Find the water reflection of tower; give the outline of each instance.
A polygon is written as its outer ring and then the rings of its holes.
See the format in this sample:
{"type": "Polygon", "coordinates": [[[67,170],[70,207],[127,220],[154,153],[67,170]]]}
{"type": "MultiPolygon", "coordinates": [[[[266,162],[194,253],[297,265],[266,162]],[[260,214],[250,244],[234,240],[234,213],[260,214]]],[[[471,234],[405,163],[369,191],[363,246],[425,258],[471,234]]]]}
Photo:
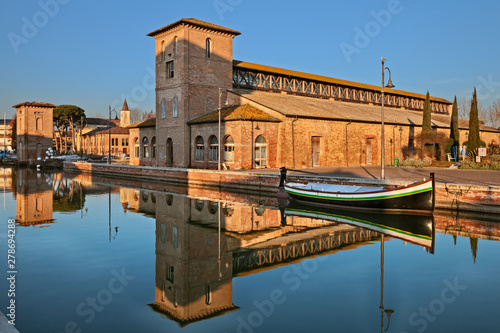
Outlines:
{"type": "Polygon", "coordinates": [[[17,212],[16,221],[23,226],[35,225],[53,222],[53,195],[51,181],[48,174],[36,172],[30,169],[18,169],[16,173],[16,192],[17,212]]]}
{"type": "MultiPolygon", "coordinates": [[[[232,253],[227,251],[227,238],[216,229],[204,228],[191,223],[191,213],[193,209],[199,211],[195,201],[183,196],[174,196],[166,194],[158,194],[156,216],[156,286],[155,303],[150,305],[154,310],[167,316],[183,326],[196,321],[219,315],[237,308],[232,304],[232,253]]],[[[219,215],[213,214],[214,206],[206,202],[205,208],[207,218],[211,219],[219,215]]]]}

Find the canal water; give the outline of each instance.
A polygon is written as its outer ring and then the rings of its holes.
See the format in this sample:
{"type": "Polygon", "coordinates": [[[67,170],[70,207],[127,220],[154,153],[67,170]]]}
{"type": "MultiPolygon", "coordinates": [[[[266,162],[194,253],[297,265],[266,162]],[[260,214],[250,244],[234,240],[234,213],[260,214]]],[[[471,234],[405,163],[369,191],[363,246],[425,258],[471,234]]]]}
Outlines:
{"type": "Polygon", "coordinates": [[[40,173],[25,169],[0,169],[2,186],[0,242],[2,278],[0,284],[0,311],[6,316],[13,311],[7,307],[14,301],[15,327],[20,332],[315,332],[498,332],[500,325],[500,222],[461,216],[451,212],[429,217],[360,215],[297,206],[279,207],[276,199],[263,196],[221,192],[208,189],[141,183],[58,173],[40,173]],[[15,219],[15,238],[7,232],[15,219]],[[14,259],[16,263],[8,262],[9,244],[14,259]]]}

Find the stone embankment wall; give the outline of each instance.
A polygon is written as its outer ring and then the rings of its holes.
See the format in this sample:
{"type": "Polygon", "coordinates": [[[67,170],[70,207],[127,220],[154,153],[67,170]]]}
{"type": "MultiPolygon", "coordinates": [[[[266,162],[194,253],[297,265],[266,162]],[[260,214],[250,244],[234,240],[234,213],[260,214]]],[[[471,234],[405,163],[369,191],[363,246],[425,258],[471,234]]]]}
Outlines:
{"type": "MultiPolygon", "coordinates": [[[[251,194],[275,196],[278,190],[279,174],[236,171],[219,171],[179,168],[140,167],[125,165],[113,165],[90,163],[64,163],[64,169],[69,172],[89,174],[133,181],[144,181],[166,183],[174,185],[214,187],[223,190],[251,194]]],[[[483,213],[498,214],[500,210],[500,187],[451,184],[438,184],[436,186],[436,209],[465,211],[483,213]]],[[[349,178],[338,178],[302,175],[301,176],[289,175],[287,179],[302,179],[306,178],[311,181],[327,181],[337,183],[380,186],[380,184],[398,186],[410,183],[406,182],[371,179],[349,178]]]]}

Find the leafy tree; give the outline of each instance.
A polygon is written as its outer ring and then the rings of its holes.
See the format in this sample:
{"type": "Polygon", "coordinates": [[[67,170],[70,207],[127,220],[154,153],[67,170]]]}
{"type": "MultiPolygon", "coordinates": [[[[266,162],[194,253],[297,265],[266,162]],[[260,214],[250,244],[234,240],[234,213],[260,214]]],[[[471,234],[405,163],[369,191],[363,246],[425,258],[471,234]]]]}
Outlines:
{"type": "MultiPolygon", "coordinates": [[[[60,139],[59,152],[62,148],[62,138],[64,129],[70,128],[71,134],[72,149],[75,150],[75,132],[74,130],[75,126],[80,126],[82,121],[86,118],[84,110],[76,106],[72,105],[60,105],[53,109],[53,113],[54,125],[59,133],[59,141],[60,139]]],[[[56,149],[57,147],[57,140],[56,142],[56,149]]]]}
{"type": "Polygon", "coordinates": [[[423,112],[422,127],[422,133],[431,133],[432,131],[431,110],[431,106],[429,92],[427,92],[426,98],[425,100],[423,112]]]}
{"type": "Polygon", "coordinates": [[[468,153],[474,161],[477,154],[477,148],[485,146],[485,143],[480,140],[479,119],[478,106],[477,99],[476,88],[474,88],[473,99],[472,97],[469,119],[469,136],[467,146],[468,153]]]}

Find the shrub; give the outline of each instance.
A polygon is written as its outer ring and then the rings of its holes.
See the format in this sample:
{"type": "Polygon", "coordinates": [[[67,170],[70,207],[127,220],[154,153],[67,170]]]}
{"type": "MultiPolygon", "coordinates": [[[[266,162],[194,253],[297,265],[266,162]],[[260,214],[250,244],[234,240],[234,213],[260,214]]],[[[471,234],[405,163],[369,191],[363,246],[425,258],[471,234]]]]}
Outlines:
{"type": "Polygon", "coordinates": [[[430,159],[422,159],[424,160],[412,158],[406,158],[401,165],[402,166],[406,166],[419,167],[419,168],[423,167],[427,167],[431,166],[432,162],[430,159]]]}

